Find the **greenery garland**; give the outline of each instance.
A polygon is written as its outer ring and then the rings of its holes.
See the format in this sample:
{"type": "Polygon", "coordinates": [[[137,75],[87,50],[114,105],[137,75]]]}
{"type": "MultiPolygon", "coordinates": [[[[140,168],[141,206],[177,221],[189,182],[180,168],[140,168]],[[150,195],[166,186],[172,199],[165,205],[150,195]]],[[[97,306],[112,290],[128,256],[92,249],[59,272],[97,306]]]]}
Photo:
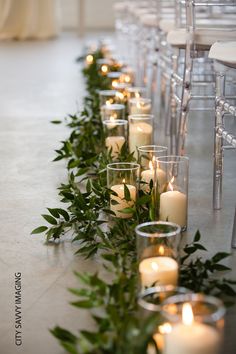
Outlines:
{"type": "MultiPolygon", "coordinates": [[[[97,331],[91,332],[82,329],[78,336],[60,327],[55,327],[51,332],[68,352],[74,354],[116,354],[131,353],[143,354],[147,352],[147,346],[152,340],[152,334],[160,319],[156,316],[145,319],[138,317],[137,298],[138,268],[136,258],[135,235],[135,227],[140,223],[155,219],[152,203],[152,185],[149,194],[139,191],[139,197],[134,207],[126,211],[133,214],[132,219],[124,219],[114,218],[112,225],[108,225],[109,215],[113,213],[109,209],[110,196],[113,192],[107,188],[106,177],[106,165],[112,161],[111,151],[104,150],[104,138],[99,106],[99,99],[98,90],[109,88],[107,79],[99,74],[97,59],[103,58],[103,53],[100,49],[93,54],[94,62],[83,70],[88,94],[84,101],[84,109],[80,114],[72,115],[66,118],[66,124],[72,130],[68,139],[62,143],[62,147],[56,151],[57,155],[55,161],[67,158],[68,182],[59,186],[59,195],[66,208],[48,208],[49,214],[42,214],[43,218],[48,222],[49,226],[41,226],[32,231],[32,235],[45,232],[47,242],[55,242],[68,232],[73,232],[73,242],[77,242],[79,247],[77,253],[88,259],[98,252],[103,261],[103,266],[111,274],[109,282],[103,279],[97,274],[86,274],[74,273],[83,284],[85,288],[69,289],[79,299],[71,304],[78,308],[89,309],[97,327],[97,331]]],[[[230,254],[223,252],[219,252],[209,259],[204,260],[201,256],[194,255],[198,251],[207,251],[200,241],[201,236],[198,230],[192,243],[185,246],[181,260],[179,285],[194,291],[214,295],[224,300],[226,304],[231,304],[236,293],[233,287],[236,282],[225,278],[215,277],[220,272],[224,272],[230,269],[220,262],[230,254]]],[[[127,146],[123,145],[118,161],[130,162],[135,161],[133,154],[129,154],[127,146]]],[[[125,199],[129,199],[128,191],[125,199]]],[[[62,122],[52,121],[57,124],[62,122]]]]}

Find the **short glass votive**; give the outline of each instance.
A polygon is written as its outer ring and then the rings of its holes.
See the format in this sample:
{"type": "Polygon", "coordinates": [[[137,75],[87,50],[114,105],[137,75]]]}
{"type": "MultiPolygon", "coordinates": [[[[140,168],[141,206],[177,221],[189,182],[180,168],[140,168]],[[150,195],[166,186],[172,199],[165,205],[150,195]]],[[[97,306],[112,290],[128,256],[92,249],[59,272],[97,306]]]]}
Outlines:
{"type": "Polygon", "coordinates": [[[133,98],[129,99],[129,114],[132,115],[142,114],[144,115],[151,114],[152,107],[151,103],[151,99],[147,98],[140,97],[138,98],[133,98]]]}
{"type": "Polygon", "coordinates": [[[122,94],[123,94],[123,95],[126,99],[127,101],[127,89],[130,88],[131,85],[127,83],[119,82],[117,82],[117,84],[116,82],[114,86],[113,84],[113,88],[115,88],[115,90],[122,94]]]}
{"type": "Polygon", "coordinates": [[[183,232],[187,229],[188,201],[188,187],[189,165],[189,160],[187,157],[179,156],[163,156],[157,159],[158,165],[159,163],[159,168],[165,172],[167,181],[167,184],[160,196],[160,202],[159,219],[163,221],[168,221],[173,222],[180,225],[183,232]]]}
{"type": "Polygon", "coordinates": [[[177,286],[179,270],[178,260],[179,254],[180,234],[181,230],[179,225],[173,223],[152,221],[153,222],[148,222],[138,225],[135,230],[137,237],[137,250],[140,285],[141,289],[150,288],[148,287],[168,285],[177,286]]]}
{"type": "Polygon", "coordinates": [[[197,353],[206,354],[218,354],[221,347],[223,334],[225,310],[222,301],[214,297],[200,294],[187,294],[183,295],[178,295],[167,298],[162,305],[162,315],[170,325],[170,331],[164,335],[164,354],[193,354],[197,353]]]}
{"type": "Polygon", "coordinates": [[[168,151],[168,147],[155,145],[146,145],[138,147],[138,162],[141,168],[141,172],[140,181],[142,190],[148,193],[150,192],[150,184],[152,180],[153,189],[158,189],[159,193],[163,190],[166,185],[167,181],[165,171],[161,170],[159,167],[156,159],[157,157],[166,156],[168,151]]]}
{"type": "Polygon", "coordinates": [[[139,97],[145,98],[147,95],[147,89],[144,87],[131,87],[127,88],[127,96],[128,100],[130,99],[137,98],[141,98],[139,97]]]}
{"type": "Polygon", "coordinates": [[[114,71],[115,72],[109,72],[107,75],[107,79],[108,77],[109,81],[111,89],[116,89],[116,84],[120,82],[120,78],[122,74],[122,72],[114,71]]]}
{"type": "Polygon", "coordinates": [[[107,165],[107,182],[108,188],[115,194],[111,194],[110,201],[110,210],[114,212],[114,216],[124,219],[132,217],[133,213],[130,209],[134,206],[137,198],[138,182],[140,167],[137,163],[113,163],[107,165]]]}
{"type": "Polygon", "coordinates": [[[130,115],[129,118],[129,150],[131,153],[134,152],[134,156],[137,160],[138,158],[138,153],[137,151],[138,147],[145,145],[149,145],[153,144],[153,132],[154,116],[149,114],[138,114],[136,115],[130,115]]]}
{"type": "Polygon", "coordinates": [[[122,72],[122,74],[120,78],[120,82],[126,83],[129,84],[134,84],[135,78],[135,74],[133,69],[129,67],[125,67],[121,70],[122,72]]]}
{"type": "Polygon", "coordinates": [[[113,120],[119,119],[123,120],[125,117],[125,105],[121,104],[106,104],[101,107],[101,112],[102,120],[110,120],[115,121],[113,120]]]}
{"type": "Polygon", "coordinates": [[[105,105],[112,104],[113,104],[117,103],[116,97],[117,99],[117,91],[115,90],[102,90],[100,91],[99,92],[100,108],[105,105]]]}
{"type": "Polygon", "coordinates": [[[107,58],[103,59],[98,59],[97,62],[98,69],[100,74],[104,76],[106,76],[110,70],[110,68],[112,64],[112,60],[111,60],[107,58]]]}
{"type": "Polygon", "coordinates": [[[127,140],[127,128],[128,124],[127,120],[117,120],[113,121],[109,120],[105,120],[104,122],[103,120],[103,124],[105,139],[105,143],[106,147],[111,153],[112,158],[116,159],[119,155],[123,146],[127,140]]]}
{"type": "MultiPolygon", "coordinates": [[[[139,312],[140,318],[147,318],[151,317],[155,320],[153,334],[153,339],[158,349],[158,353],[163,351],[164,347],[164,335],[170,331],[171,327],[170,323],[163,318],[161,311],[162,307],[162,303],[167,299],[172,296],[183,294],[189,294],[192,292],[188,289],[183,287],[177,287],[170,285],[165,286],[160,286],[148,288],[141,292],[138,297],[139,312]]],[[[153,344],[149,343],[148,349],[148,353],[156,353],[156,349],[155,349],[153,344]]]]}

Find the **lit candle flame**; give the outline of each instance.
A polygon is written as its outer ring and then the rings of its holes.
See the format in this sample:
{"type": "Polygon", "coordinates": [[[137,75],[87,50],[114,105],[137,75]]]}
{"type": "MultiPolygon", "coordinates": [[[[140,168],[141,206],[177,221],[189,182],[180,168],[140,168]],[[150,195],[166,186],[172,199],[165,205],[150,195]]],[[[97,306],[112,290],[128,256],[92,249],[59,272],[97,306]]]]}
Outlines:
{"type": "Polygon", "coordinates": [[[159,248],[159,253],[162,257],[164,255],[165,251],[164,247],[163,246],[162,244],[159,248]]]}
{"type": "Polygon", "coordinates": [[[117,92],[116,94],[116,98],[117,97],[122,100],[124,99],[124,94],[120,92],[117,92]]]}
{"type": "Polygon", "coordinates": [[[159,326],[158,329],[160,334],[167,334],[171,332],[172,328],[170,324],[171,323],[164,323],[164,324],[159,326]]]}
{"type": "Polygon", "coordinates": [[[111,105],[113,103],[112,99],[108,99],[110,100],[106,100],[106,105],[111,105]]]}
{"type": "Polygon", "coordinates": [[[125,75],[124,80],[126,83],[130,83],[131,79],[129,75],[125,75]]]}
{"type": "Polygon", "coordinates": [[[110,116],[110,121],[113,122],[115,121],[115,117],[114,116],[110,116]]]}
{"type": "Polygon", "coordinates": [[[173,185],[174,179],[174,175],[171,180],[168,184],[168,188],[171,192],[172,191],[174,190],[173,185]]]}
{"type": "Polygon", "coordinates": [[[112,83],[112,87],[115,88],[118,86],[118,81],[117,80],[113,80],[112,83]]]}
{"type": "Polygon", "coordinates": [[[184,325],[189,326],[193,323],[194,319],[192,308],[190,304],[188,303],[184,303],[182,309],[182,320],[184,325]]]}
{"type": "Polygon", "coordinates": [[[108,66],[106,65],[102,65],[101,70],[105,75],[108,71],[108,66]]]}
{"type": "Polygon", "coordinates": [[[140,93],[139,92],[135,92],[135,98],[140,98],[140,93]]]}
{"type": "Polygon", "coordinates": [[[155,262],[151,262],[151,267],[154,271],[158,271],[158,264],[155,262]]]}
{"type": "Polygon", "coordinates": [[[92,64],[93,62],[93,56],[91,55],[87,55],[86,57],[86,61],[88,64],[92,64]]]}
{"type": "Polygon", "coordinates": [[[122,180],[122,183],[126,184],[124,183],[126,183],[125,178],[122,180]]]}

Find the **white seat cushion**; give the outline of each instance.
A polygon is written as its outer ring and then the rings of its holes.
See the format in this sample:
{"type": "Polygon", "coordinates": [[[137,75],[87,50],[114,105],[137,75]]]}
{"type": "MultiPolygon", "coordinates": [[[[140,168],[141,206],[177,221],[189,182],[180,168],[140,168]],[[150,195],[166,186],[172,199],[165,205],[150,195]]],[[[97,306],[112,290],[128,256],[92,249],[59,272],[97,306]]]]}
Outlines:
{"type": "MultiPolygon", "coordinates": [[[[232,41],[236,39],[236,30],[215,29],[211,28],[213,29],[200,29],[195,32],[195,43],[200,46],[204,46],[209,47],[214,43],[218,41],[232,41]]],[[[179,29],[177,30],[172,30],[168,33],[167,38],[168,43],[173,46],[182,47],[186,45],[186,43],[187,33],[185,29],[179,29]]]]}
{"type": "Polygon", "coordinates": [[[210,49],[209,56],[209,58],[217,60],[223,62],[236,65],[236,41],[229,41],[227,42],[217,42],[212,45],[210,49]]]}

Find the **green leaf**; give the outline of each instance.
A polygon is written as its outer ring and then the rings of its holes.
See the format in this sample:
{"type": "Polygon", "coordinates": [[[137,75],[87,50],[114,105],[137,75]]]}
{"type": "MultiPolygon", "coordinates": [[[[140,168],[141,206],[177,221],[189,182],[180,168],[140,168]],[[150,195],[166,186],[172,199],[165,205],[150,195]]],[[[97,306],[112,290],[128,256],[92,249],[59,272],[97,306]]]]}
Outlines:
{"type": "Polygon", "coordinates": [[[138,205],[142,205],[150,202],[151,200],[151,195],[145,195],[139,198],[138,199],[136,203],[138,205]]]}
{"type": "Polygon", "coordinates": [[[194,242],[199,242],[200,238],[201,240],[201,235],[198,229],[194,237],[194,242]]]}
{"type": "Polygon", "coordinates": [[[95,303],[91,300],[81,300],[79,301],[71,302],[71,306],[72,305],[79,308],[84,308],[88,309],[92,308],[97,307],[97,304],[95,303]]]}
{"type": "Polygon", "coordinates": [[[44,214],[42,214],[42,217],[49,223],[53,225],[57,225],[57,222],[55,218],[50,215],[44,214]]]}
{"type": "Polygon", "coordinates": [[[60,216],[57,210],[58,209],[54,209],[48,208],[47,209],[50,213],[50,214],[56,218],[60,218],[60,216]]]}
{"type": "Polygon", "coordinates": [[[70,220],[70,216],[69,216],[68,212],[63,209],[59,208],[56,209],[58,213],[62,216],[64,216],[62,217],[66,220],[64,221],[69,221],[70,220]]]}
{"type": "Polygon", "coordinates": [[[41,226],[37,228],[32,231],[31,234],[37,234],[42,233],[48,229],[49,228],[45,226],[41,226]]]}
{"type": "Polygon", "coordinates": [[[131,198],[130,191],[126,184],[124,182],[124,199],[127,201],[131,201],[131,198]]]}
{"type": "Polygon", "coordinates": [[[230,256],[232,254],[224,252],[220,252],[218,253],[217,253],[213,256],[212,261],[215,263],[217,263],[223,259],[224,259],[230,256]]]}
{"type": "Polygon", "coordinates": [[[52,120],[51,123],[54,124],[61,124],[63,122],[60,120],[52,120]]]}

